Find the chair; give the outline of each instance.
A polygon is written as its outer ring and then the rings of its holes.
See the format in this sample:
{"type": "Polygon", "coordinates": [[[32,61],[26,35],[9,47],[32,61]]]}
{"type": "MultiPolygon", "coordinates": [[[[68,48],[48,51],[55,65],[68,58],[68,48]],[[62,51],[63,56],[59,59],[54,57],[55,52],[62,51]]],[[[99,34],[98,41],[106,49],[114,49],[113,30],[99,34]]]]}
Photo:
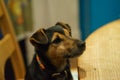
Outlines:
{"type": "Polygon", "coordinates": [[[116,20],[105,25],[94,32],[86,39],[86,50],[83,54],[83,55],[79,57],[78,61],[79,67],[79,72],[80,80],[119,80],[120,78],[120,19],[116,20]]]}
{"type": "Polygon", "coordinates": [[[4,74],[5,74],[4,72],[5,64],[8,58],[10,58],[11,62],[14,72],[15,76],[15,80],[22,79],[24,78],[25,74],[25,68],[23,60],[20,49],[18,45],[17,41],[15,37],[15,34],[13,29],[13,25],[12,25],[6,9],[4,2],[4,0],[0,0],[0,30],[2,31],[3,37],[0,41],[0,80],[5,80],[4,74]]]}

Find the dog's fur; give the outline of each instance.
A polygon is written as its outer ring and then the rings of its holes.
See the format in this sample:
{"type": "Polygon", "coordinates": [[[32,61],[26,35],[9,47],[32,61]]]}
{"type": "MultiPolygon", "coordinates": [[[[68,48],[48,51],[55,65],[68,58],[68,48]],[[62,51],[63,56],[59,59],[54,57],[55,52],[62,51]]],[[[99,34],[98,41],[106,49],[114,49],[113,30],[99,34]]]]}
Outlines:
{"type": "Polygon", "coordinates": [[[72,58],[81,55],[85,49],[85,42],[79,41],[81,40],[73,39],[71,36],[71,30],[69,25],[67,24],[62,23],[58,22],[56,25],[51,27],[47,29],[41,29],[34,33],[30,39],[30,41],[35,48],[36,53],[31,64],[28,69],[27,73],[26,74],[25,80],[73,80],[70,70],[69,58],[72,58]]]}

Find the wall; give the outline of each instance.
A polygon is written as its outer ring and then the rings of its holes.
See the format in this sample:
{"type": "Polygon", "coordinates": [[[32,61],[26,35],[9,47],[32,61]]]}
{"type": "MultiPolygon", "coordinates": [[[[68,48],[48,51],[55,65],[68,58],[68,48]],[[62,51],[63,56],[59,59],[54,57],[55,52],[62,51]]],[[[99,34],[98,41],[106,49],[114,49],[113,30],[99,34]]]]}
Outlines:
{"type": "Polygon", "coordinates": [[[79,4],[80,9],[79,7],[80,15],[80,26],[82,30],[82,39],[85,40],[90,33],[91,33],[103,25],[107,23],[120,18],[120,0],[79,0],[79,2],[80,6],[79,4]]]}

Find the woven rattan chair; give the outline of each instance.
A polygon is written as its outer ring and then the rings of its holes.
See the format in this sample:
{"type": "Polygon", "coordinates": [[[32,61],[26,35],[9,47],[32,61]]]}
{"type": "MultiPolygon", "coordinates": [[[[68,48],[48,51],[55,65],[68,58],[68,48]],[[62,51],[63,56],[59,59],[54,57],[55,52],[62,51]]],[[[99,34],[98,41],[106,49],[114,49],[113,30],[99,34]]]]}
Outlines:
{"type": "Polygon", "coordinates": [[[114,21],[109,23],[100,28],[91,34],[86,40],[86,51],[82,54],[84,55],[80,56],[78,61],[79,67],[79,72],[80,80],[119,80],[120,78],[120,20],[116,20],[114,21]]]}

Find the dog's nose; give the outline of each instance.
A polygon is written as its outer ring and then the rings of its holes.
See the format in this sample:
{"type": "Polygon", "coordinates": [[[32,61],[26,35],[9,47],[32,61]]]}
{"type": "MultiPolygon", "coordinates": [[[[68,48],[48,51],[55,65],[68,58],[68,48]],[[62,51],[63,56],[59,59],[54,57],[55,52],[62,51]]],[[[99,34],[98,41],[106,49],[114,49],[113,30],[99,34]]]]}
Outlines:
{"type": "Polygon", "coordinates": [[[83,47],[85,47],[86,43],[84,42],[80,42],[76,45],[80,48],[83,47]]]}

